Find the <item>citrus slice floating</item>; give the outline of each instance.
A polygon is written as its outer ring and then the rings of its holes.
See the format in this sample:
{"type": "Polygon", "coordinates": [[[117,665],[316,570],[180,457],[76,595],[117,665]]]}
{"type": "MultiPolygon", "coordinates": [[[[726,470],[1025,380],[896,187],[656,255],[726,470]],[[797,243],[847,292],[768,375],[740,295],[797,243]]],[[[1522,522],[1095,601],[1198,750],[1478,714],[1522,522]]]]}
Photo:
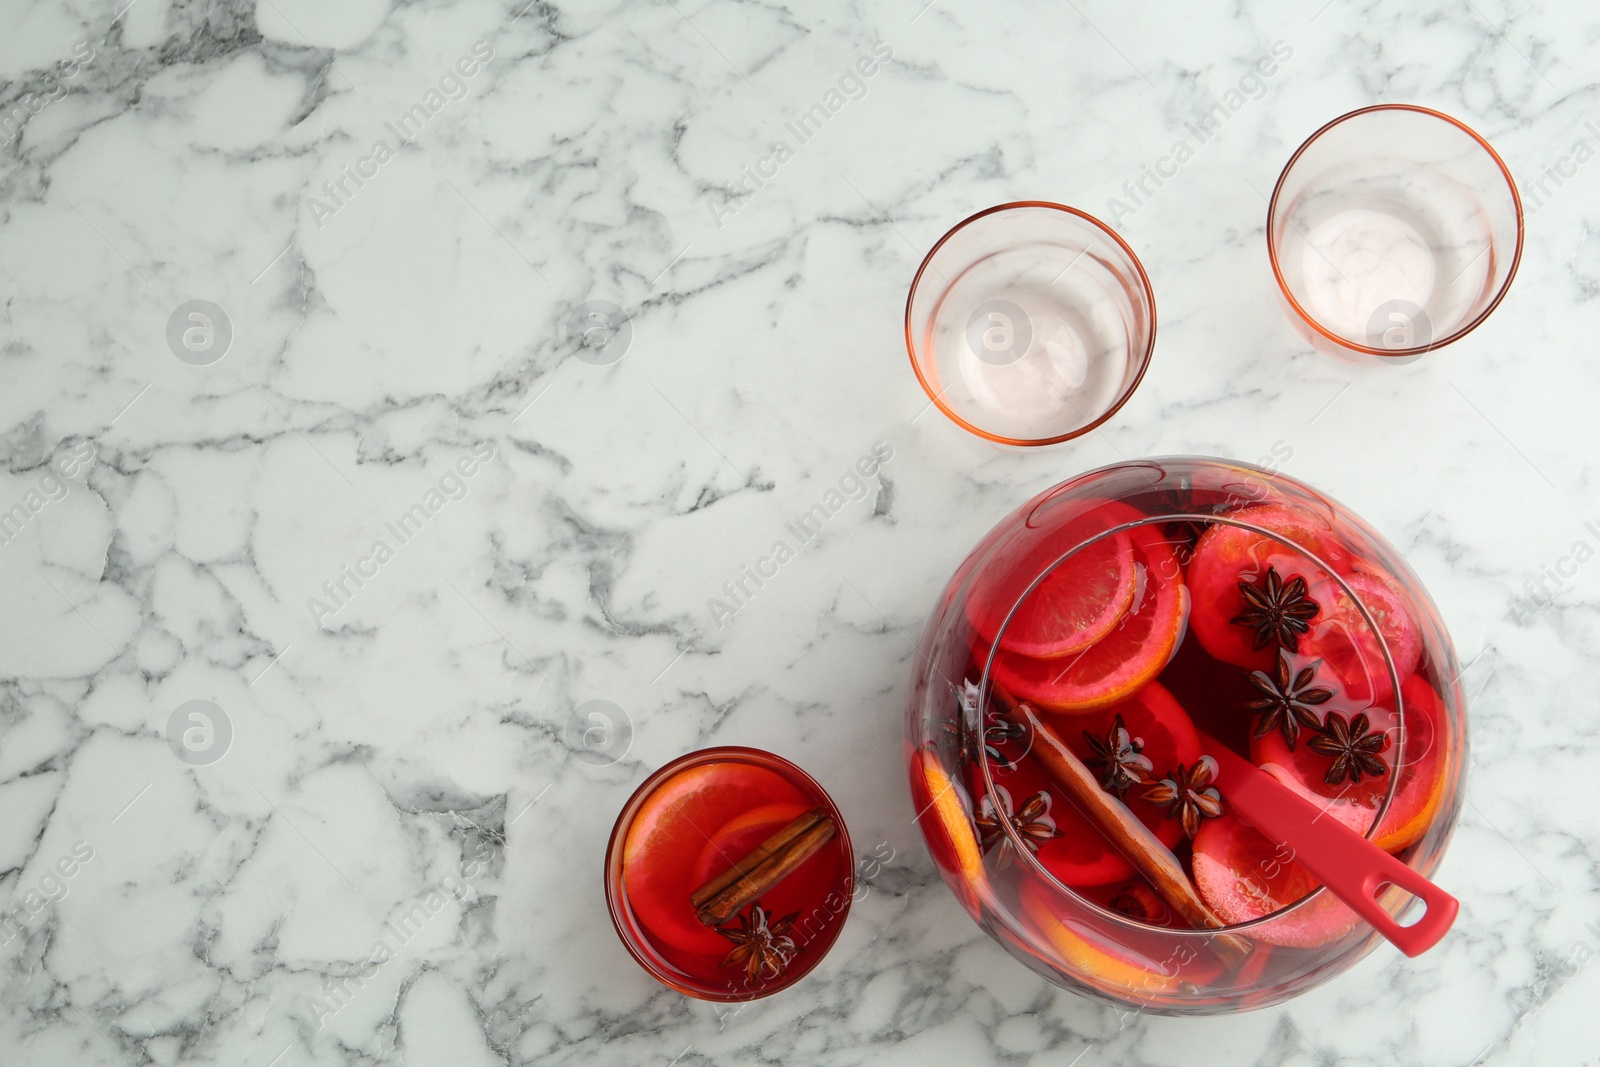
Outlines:
{"type": "Polygon", "coordinates": [[[1336,571],[1343,573],[1350,568],[1353,558],[1331,520],[1311,510],[1285,503],[1252,505],[1229,513],[1224,517],[1249,524],[1278,535],[1321,559],[1336,571]]]}
{"type": "Polygon", "coordinates": [[[1092,986],[1117,995],[1146,997],[1176,993],[1186,981],[1203,986],[1220,975],[1220,966],[1198,955],[1182,941],[1154,930],[1143,938],[1114,936],[1111,924],[1098,922],[1087,916],[1059,914],[1046,887],[1036,881],[1024,884],[1020,894],[1025,919],[1059,957],[1052,962],[1092,986]],[[1149,952],[1129,942],[1149,940],[1149,952]]]}
{"type": "Polygon", "coordinates": [[[995,681],[1010,694],[1053,711],[1085,711],[1104,707],[1130,697],[1168,664],[1182,636],[1187,610],[1187,597],[1180,567],[1168,543],[1153,529],[1142,527],[1129,531],[1134,547],[1137,588],[1129,611],[1096,643],[1073,655],[1043,660],[1001,651],[994,657],[992,672],[995,681]]]}
{"type": "MultiPolygon", "coordinates": [[[[1204,821],[1193,843],[1192,866],[1195,884],[1205,902],[1222,919],[1231,924],[1254,921],[1297,902],[1319,888],[1321,883],[1293,858],[1293,852],[1286,845],[1276,845],[1233,815],[1204,821]]],[[[1320,946],[1346,935],[1361,922],[1358,916],[1329,892],[1282,917],[1251,928],[1249,935],[1271,944],[1305,948],[1320,946]]]]}
{"type": "Polygon", "coordinates": [[[1419,840],[1437,817],[1446,793],[1446,754],[1450,750],[1449,725],[1443,704],[1432,685],[1419,675],[1413,675],[1402,683],[1401,691],[1405,716],[1406,733],[1405,752],[1401,768],[1401,780],[1395,796],[1373,836],[1379,847],[1391,852],[1398,852],[1419,840]]]}
{"type": "MultiPolygon", "coordinates": [[[[1215,659],[1251,670],[1269,670],[1275,662],[1277,641],[1262,641],[1253,626],[1235,620],[1250,608],[1240,587],[1241,582],[1264,590],[1270,570],[1283,587],[1298,579],[1305,583],[1305,594],[1319,609],[1296,640],[1301,646],[1331,615],[1338,586],[1330,574],[1299,549],[1251,529],[1218,523],[1199,537],[1186,577],[1194,599],[1192,627],[1203,648],[1215,659]]],[[[1228,516],[1284,536],[1324,557],[1349,558],[1333,539],[1331,527],[1321,529],[1307,516],[1278,506],[1249,507],[1228,516]]]]}
{"type": "Polygon", "coordinates": [[[1414,645],[1414,655],[1420,658],[1420,636],[1412,624],[1407,632],[1408,614],[1402,617],[1398,600],[1393,602],[1393,612],[1374,599],[1363,601],[1380,628],[1386,620],[1397,629],[1392,644],[1367,621],[1355,599],[1336,583],[1330,582],[1323,589],[1323,612],[1314,623],[1307,638],[1301,642],[1301,651],[1320,661],[1318,682],[1334,688],[1343,700],[1358,710],[1367,705],[1392,703],[1395,682],[1383,653],[1387,643],[1396,659],[1397,675],[1403,679],[1409,672],[1399,672],[1401,644],[1414,645]]]}
{"type": "Polygon", "coordinates": [[[736,762],[721,762],[697,766],[668,779],[647,799],[634,818],[623,845],[622,874],[627,900],[638,918],[654,937],[680,950],[695,952],[726,951],[726,940],[698,920],[689,899],[700,883],[693,881],[696,866],[711,837],[733,817],[772,804],[802,805],[806,798],[784,778],[764,768],[736,762]]]}
{"type": "Polygon", "coordinates": [[[688,882],[692,888],[697,888],[730,868],[739,859],[749,854],[769,837],[809,809],[801,803],[780,802],[761,806],[740,814],[712,833],[700,851],[688,882]]]}
{"type": "Polygon", "coordinates": [[[933,858],[969,912],[978,916],[980,899],[987,894],[987,878],[969,804],[963,790],[948,774],[933,751],[925,747],[914,753],[911,774],[911,786],[913,805],[933,858]]]}
{"type": "Polygon", "coordinates": [[[1137,589],[1132,541],[1125,532],[1119,532],[1086,546],[1051,571],[1019,606],[1001,638],[1000,647],[1007,652],[1042,658],[1056,658],[1078,652],[1105,637],[1129,609],[1137,589]]]}
{"type": "Polygon", "coordinates": [[[1371,572],[1358,572],[1347,576],[1346,581],[1350,589],[1372,615],[1394,661],[1396,674],[1403,680],[1414,673],[1421,659],[1422,647],[1421,635],[1405,596],[1395,582],[1387,576],[1371,572]]]}
{"type": "Polygon", "coordinates": [[[986,581],[967,601],[968,616],[983,643],[990,646],[1014,605],[1018,605],[1000,640],[1000,648],[1022,655],[1046,658],[1065,656],[1087,647],[1104,637],[1129,609],[1137,589],[1132,540],[1122,530],[1085,545],[1092,538],[1123,523],[1138,520],[1139,514],[1126,506],[1106,501],[1028,546],[1010,563],[1003,559],[986,563],[986,581]],[[1031,590],[1027,591],[1038,573],[1066,553],[1071,553],[1031,590]],[[1026,591],[1026,601],[1016,604],[1026,591]]]}
{"type": "MultiPolygon", "coordinates": [[[[1401,779],[1372,841],[1385,851],[1398,852],[1418,840],[1437,815],[1444,793],[1448,726],[1443,706],[1431,683],[1414,673],[1401,684],[1405,715],[1405,743],[1403,757],[1397,761],[1392,748],[1381,757],[1401,779]]],[[[1309,749],[1302,741],[1292,754],[1278,732],[1252,741],[1251,759],[1360,832],[1365,834],[1389,790],[1389,775],[1330,783],[1325,780],[1332,760],[1309,749]]],[[[1371,729],[1398,736],[1399,719],[1390,707],[1367,708],[1371,729]]]]}

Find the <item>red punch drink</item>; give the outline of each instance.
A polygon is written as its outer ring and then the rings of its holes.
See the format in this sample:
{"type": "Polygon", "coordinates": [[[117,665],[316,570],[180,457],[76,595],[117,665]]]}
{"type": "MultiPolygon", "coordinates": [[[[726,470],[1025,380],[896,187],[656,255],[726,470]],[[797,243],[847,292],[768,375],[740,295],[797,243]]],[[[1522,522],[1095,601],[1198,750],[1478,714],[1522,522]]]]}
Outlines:
{"type": "Polygon", "coordinates": [[[803,977],[830,948],[844,922],[853,893],[853,859],[849,839],[837,810],[818,784],[792,763],[760,750],[729,747],[693,752],[663,767],[643,783],[619,815],[607,853],[606,892],[613,920],[627,949],[658,980],[690,996],[719,1001],[750,1000],[775,993],[803,977]]]}

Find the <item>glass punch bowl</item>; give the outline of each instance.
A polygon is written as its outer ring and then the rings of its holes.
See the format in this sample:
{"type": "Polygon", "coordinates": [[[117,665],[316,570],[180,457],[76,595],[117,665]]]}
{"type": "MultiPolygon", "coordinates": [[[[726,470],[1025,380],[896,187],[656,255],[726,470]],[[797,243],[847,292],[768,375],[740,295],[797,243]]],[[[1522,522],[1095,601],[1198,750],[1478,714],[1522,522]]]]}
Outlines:
{"type": "MultiPolygon", "coordinates": [[[[1110,465],[1068,480],[1027,502],[992,529],[963,562],[934,607],[915,658],[904,728],[913,810],[942,877],[972,918],[1012,956],[1054,983],[1097,1000],[1159,1014],[1205,1015],[1259,1008],[1301,993],[1356,964],[1381,938],[1311,877],[1283,844],[1274,847],[1230,812],[1183,811],[1162,784],[1205,789],[1194,777],[1205,745],[1227,745],[1430,878],[1457,821],[1466,756],[1465,707],[1454,649],[1436,608],[1413,572],[1379,534],[1334,501],[1293,479],[1254,466],[1199,457],[1168,457],[1110,465]],[[1170,851],[1216,919],[1206,930],[1182,919],[1139,873],[1138,859],[1110,845],[1085,807],[1042,763],[1026,721],[1035,721],[1080,760],[1170,851]],[[1272,719],[1273,694],[1285,690],[1299,701],[1272,719]]],[[[1400,921],[1414,899],[1391,888],[1380,900],[1400,921]]]]}

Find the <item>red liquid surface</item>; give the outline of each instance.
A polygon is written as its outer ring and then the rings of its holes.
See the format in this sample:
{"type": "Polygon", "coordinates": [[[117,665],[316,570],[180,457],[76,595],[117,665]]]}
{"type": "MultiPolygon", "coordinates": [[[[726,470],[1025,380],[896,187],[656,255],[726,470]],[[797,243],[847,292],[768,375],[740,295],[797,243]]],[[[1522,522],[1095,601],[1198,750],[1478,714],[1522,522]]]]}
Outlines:
{"type": "Polygon", "coordinates": [[[791,983],[811,968],[829,948],[847,911],[852,890],[850,845],[836,811],[817,784],[784,760],[753,750],[721,750],[697,754],[641,788],[619,821],[612,841],[613,913],[626,945],[659,979],[690,995],[735,1001],[766,995],[791,983]],[[699,921],[690,899],[695,890],[726,871],[801,814],[822,807],[835,820],[836,836],[769,891],[718,928],[699,921]]]}
{"type": "Polygon", "coordinates": [[[1200,995],[1215,987],[1249,1007],[1250,992],[1371,931],[1328,892],[1287,911],[1320,886],[1283,845],[1269,842],[1229,812],[1199,819],[1192,839],[1165,799],[1145,795],[1164,778],[1176,781],[1211,747],[1222,745],[1250,759],[1392,853],[1405,859],[1443,809],[1451,740],[1437,665],[1422,651],[1420,607],[1382,567],[1355,554],[1339,530],[1317,514],[1279,505],[1220,510],[1192,523],[1152,522],[1127,504],[1106,501],[1066,525],[1067,536],[988,583],[981,574],[963,604],[970,653],[960,677],[962,711],[937,739],[912,752],[913,798],[936,860],[970,911],[1010,915],[1009,946],[1120,1000],[1200,995]],[[1256,923],[1241,930],[1253,946],[1243,961],[1211,951],[1206,939],[1172,935],[1190,927],[1080,809],[999,712],[1020,701],[1099,776],[1107,769],[1089,739],[1108,739],[1119,716],[1147,766],[1144,783],[1128,783],[1121,801],[1174,853],[1203,902],[1228,924],[1256,923]],[[1305,597],[1280,595],[1274,602],[1299,604],[1306,626],[1274,624],[1264,632],[1240,583],[1267,593],[1270,571],[1280,586],[1303,580],[1305,597]],[[1267,695],[1256,681],[1276,684],[1280,658],[1291,683],[1307,697],[1293,729],[1263,727],[1264,712],[1247,706],[1267,695]],[[1333,716],[1352,728],[1366,726],[1370,758],[1359,774],[1334,774],[1336,757],[1317,750],[1312,738],[1340,739],[1333,716]],[[1072,554],[1034,587],[1003,629],[1001,621],[1033,578],[1087,535],[1135,524],[1072,554]],[[1064,620],[1074,619],[1097,636],[1085,649],[1064,620]],[[1249,522],[1298,545],[1226,522],[1249,522]],[[1376,631],[1361,612],[1357,600],[1375,617],[1376,631]]]}

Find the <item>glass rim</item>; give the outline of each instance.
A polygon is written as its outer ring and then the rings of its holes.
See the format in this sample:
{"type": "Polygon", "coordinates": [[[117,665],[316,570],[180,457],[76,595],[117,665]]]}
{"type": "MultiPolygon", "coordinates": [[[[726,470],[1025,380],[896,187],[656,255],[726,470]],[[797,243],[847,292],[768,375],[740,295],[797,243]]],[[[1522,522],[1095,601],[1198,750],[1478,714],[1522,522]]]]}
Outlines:
{"type": "Polygon", "coordinates": [[[763,999],[790,988],[808,975],[833,948],[847,920],[854,900],[855,862],[853,846],[843,818],[829,793],[805,770],[784,757],[764,749],[734,745],[698,749],[679,755],[646,777],[624,803],[611,830],[605,854],[603,878],[607,910],[621,943],[643,970],[669,988],[699,1000],[726,1003],[740,1003],[763,999]],[[835,841],[846,857],[846,891],[842,908],[837,912],[812,961],[753,994],[709,990],[662,966],[655,955],[639,945],[630,929],[631,910],[622,887],[622,843],[644,801],[669,778],[692,765],[721,759],[759,763],[768,762],[780,764],[814,789],[817,796],[833,818],[836,828],[835,841]]]}
{"type": "MultiPolygon", "coordinates": [[[[1186,514],[1169,516],[1148,516],[1113,526],[1069,548],[1035,577],[1006,615],[995,635],[979,681],[979,724],[981,728],[991,684],[991,668],[999,648],[1000,639],[1018,609],[1046,577],[1071,556],[1098,541],[1125,530],[1167,522],[1175,518],[1192,518],[1224,523],[1262,534],[1291,548],[1328,572],[1356,605],[1363,621],[1376,636],[1394,690],[1395,710],[1399,723],[1395,745],[1397,769],[1403,767],[1407,733],[1404,700],[1393,656],[1378,624],[1364,601],[1352,591],[1335,569],[1318,555],[1279,534],[1227,516],[1186,514]]],[[[1183,937],[1207,938],[1228,933],[1251,937],[1253,929],[1281,919],[1306,906],[1328,891],[1323,884],[1292,904],[1246,922],[1229,924],[1215,929],[1162,927],[1140,922],[1096,902],[1055,876],[1028,847],[1011,818],[1000,818],[999,823],[1010,840],[1017,861],[1054,888],[1099,915],[1134,930],[1183,937]]],[[[1400,774],[1393,773],[1383,801],[1361,837],[1370,841],[1398,792],[1400,774]]],[[[987,789],[992,793],[996,786],[987,750],[979,745],[979,761],[987,789]]],[[[1351,933],[1365,930],[1365,936],[1379,936],[1364,919],[1351,933]]],[[[1409,896],[1401,907],[1410,907],[1409,896]]]]}
{"type": "Polygon", "coordinates": [[[1464,122],[1448,114],[1422,105],[1399,103],[1387,103],[1367,106],[1340,115],[1321,126],[1303,141],[1282,168],[1269,200],[1266,234],[1266,242],[1272,269],[1280,294],[1287,300],[1298,317],[1324,338],[1344,349],[1386,358],[1409,358],[1449,345],[1470,333],[1485,321],[1507,294],[1519,266],[1525,239],[1525,217],[1519,191],[1507,165],[1490,143],[1464,122]],[[1280,265],[1275,241],[1277,205],[1289,174],[1304,153],[1325,134],[1335,127],[1368,114],[1386,111],[1412,112],[1443,121],[1465,133],[1485,152],[1498,168],[1510,193],[1516,219],[1516,243],[1505,278],[1485,308],[1467,323],[1445,337],[1427,344],[1399,349],[1379,348],[1354,341],[1330,331],[1305,309],[1292,293],[1280,265]]]}
{"type": "Polygon", "coordinates": [[[946,231],[927,252],[919,265],[908,290],[904,320],[906,347],[913,370],[923,391],[946,417],[966,431],[996,444],[1028,448],[1049,446],[1078,438],[1098,428],[1118,412],[1137,390],[1151,362],[1157,331],[1157,311],[1152,285],[1139,257],[1122,237],[1096,217],[1071,206],[1045,200],[1018,200],[994,205],[966,217],[946,231]],[[1043,209],[1066,213],[1088,223],[1110,237],[1128,258],[1134,269],[1149,309],[1149,336],[1142,352],[1137,357],[1140,366],[1134,377],[1114,403],[1095,419],[1072,431],[1046,438],[1015,438],[993,433],[969,422],[946,405],[941,398],[942,390],[934,390],[919,364],[912,322],[912,307],[923,278],[940,249],[958,233],[970,225],[993,214],[1021,209],[1043,209]]]}

